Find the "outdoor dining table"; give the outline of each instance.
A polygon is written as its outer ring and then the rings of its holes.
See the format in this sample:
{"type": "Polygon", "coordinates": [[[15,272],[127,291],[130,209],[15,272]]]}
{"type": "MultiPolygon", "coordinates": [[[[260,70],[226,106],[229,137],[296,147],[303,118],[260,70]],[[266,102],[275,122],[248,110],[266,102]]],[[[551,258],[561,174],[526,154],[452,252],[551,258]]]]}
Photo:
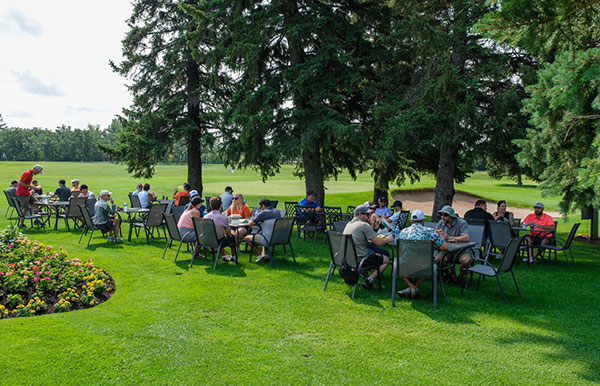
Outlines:
{"type": "Polygon", "coordinates": [[[135,220],[135,217],[140,214],[147,213],[148,213],[150,209],[146,208],[122,208],[118,210],[118,213],[123,213],[127,215],[127,219],[123,220],[122,218],[120,222],[124,222],[129,223],[128,241],[131,241],[131,237],[134,224],[135,220]]]}
{"type": "MultiPolygon", "coordinates": [[[[53,212],[57,219],[60,213],[60,209],[63,209],[69,206],[70,201],[49,201],[46,199],[42,200],[44,201],[35,201],[38,206],[44,207],[48,209],[49,213],[48,222],[53,212]]],[[[58,223],[56,220],[55,225],[55,230],[57,229],[57,225],[58,223]]]]}

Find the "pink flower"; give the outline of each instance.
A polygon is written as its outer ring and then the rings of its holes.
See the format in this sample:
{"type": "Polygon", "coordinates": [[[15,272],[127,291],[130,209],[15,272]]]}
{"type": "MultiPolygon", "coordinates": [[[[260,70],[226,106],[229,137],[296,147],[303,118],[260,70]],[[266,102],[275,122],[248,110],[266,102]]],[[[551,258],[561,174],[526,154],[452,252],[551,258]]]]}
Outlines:
{"type": "Polygon", "coordinates": [[[23,276],[23,279],[27,280],[28,278],[28,276],[23,276]]]}
{"type": "Polygon", "coordinates": [[[36,271],[35,274],[35,275],[39,275],[42,273],[40,271],[36,271]]]}
{"type": "Polygon", "coordinates": [[[7,272],[6,271],[5,276],[11,276],[12,274],[12,272],[7,272]]]}
{"type": "Polygon", "coordinates": [[[39,281],[39,277],[34,277],[33,281],[35,282],[33,283],[37,283],[39,281]]]}
{"type": "Polygon", "coordinates": [[[62,274],[58,274],[59,279],[61,276],[62,278],[62,274]]]}
{"type": "Polygon", "coordinates": [[[36,264],[40,264],[40,261],[39,260],[35,260],[34,263],[36,264]]]}
{"type": "Polygon", "coordinates": [[[52,280],[48,277],[44,277],[43,280],[50,281],[48,280],[52,280]]]}
{"type": "Polygon", "coordinates": [[[50,271],[45,271],[45,274],[48,275],[50,274],[50,271]]]}

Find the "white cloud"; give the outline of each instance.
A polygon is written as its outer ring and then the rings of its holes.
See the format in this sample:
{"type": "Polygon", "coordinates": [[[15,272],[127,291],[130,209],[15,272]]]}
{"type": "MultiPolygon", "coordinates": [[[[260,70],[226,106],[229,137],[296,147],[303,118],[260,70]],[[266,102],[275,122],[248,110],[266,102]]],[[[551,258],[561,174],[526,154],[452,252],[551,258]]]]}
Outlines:
{"type": "Polygon", "coordinates": [[[11,8],[3,14],[0,20],[0,31],[20,35],[18,34],[30,35],[36,37],[38,37],[42,35],[43,30],[40,24],[35,20],[16,9],[11,8]]]}
{"type": "Polygon", "coordinates": [[[64,94],[62,90],[58,86],[54,84],[47,84],[37,77],[32,74],[28,71],[25,71],[20,73],[13,72],[13,75],[17,82],[20,86],[23,91],[33,94],[45,96],[63,96],[64,94]]]}

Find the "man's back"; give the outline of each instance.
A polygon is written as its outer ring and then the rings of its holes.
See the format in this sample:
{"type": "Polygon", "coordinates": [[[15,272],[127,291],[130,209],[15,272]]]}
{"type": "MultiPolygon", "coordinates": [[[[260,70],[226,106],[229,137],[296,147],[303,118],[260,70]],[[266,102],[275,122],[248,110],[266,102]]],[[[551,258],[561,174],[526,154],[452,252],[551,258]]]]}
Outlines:
{"type": "Polygon", "coordinates": [[[253,221],[258,224],[264,221],[271,219],[275,219],[281,217],[281,213],[277,210],[271,207],[269,207],[259,213],[254,219],[253,221]]]}
{"type": "Polygon", "coordinates": [[[59,197],[60,201],[68,201],[71,196],[71,191],[65,185],[61,185],[56,189],[55,194],[56,195],[59,197]]]}
{"type": "Polygon", "coordinates": [[[343,232],[344,234],[348,234],[352,235],[358,257],[362,258],[368,254],[367,247],[368,249],[368,241],[377,235],[373,229],[368,223],[363,221],[358,218],[354,218],[352,221],[347,224],[343,232]]]}
{"type": "Polygon", "coordinates": [[[470,210],[465,213],[464,218],[467,219],[473,219],[490,220],[494,220],[493,216],[482,208],[477,207],[475,208],[470,210]]]}
{"type": "Polygon", "coordinates": [[[17,187],[13,186],[9,186],[6,190],[9,195],[13,197],[17,197],[16,193],[17,187]]]}

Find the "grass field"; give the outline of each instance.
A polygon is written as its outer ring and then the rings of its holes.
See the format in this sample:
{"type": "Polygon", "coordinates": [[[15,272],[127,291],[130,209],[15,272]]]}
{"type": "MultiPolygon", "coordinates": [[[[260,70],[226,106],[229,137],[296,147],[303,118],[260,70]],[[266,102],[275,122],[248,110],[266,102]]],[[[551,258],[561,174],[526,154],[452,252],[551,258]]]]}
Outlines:
{"type": "MultiPolygon", "coordinates": [[[[36,384],[211,385],[349,385],[452,384],[600,384],[598,311],[599,273],[598,247],[574,242],[577,267],[567,267],[564,259],[530,268],[519,261],[514,269],[524,298],[519,298],[509,277],[502,279],[509,303],[505,305],[493,280],[485,280],[478,292],[470,288],[461,297],[459,287],[449,286],[446,297],[440,295],[439,310],[433,310],[430,284],[424,284],[421,300],[398,300],[396,308],[391,307],[391,280],[387,271],[381,291],[358,290],[355,300],[350,299],[351,290],[336,273],[326,292],[322,291],[329,260],[328,250],[320,235],[316,245],[302,241],[295,242],[296,264],[278,248],[274,268],[267,264],[248,263],[248,255],[242,252],[240,265],[220,263],[214,272],[210,261],[201,260],[189,270],[189,255],[181,255],[177,264],[173,264],[174,250],[161,260],[164,239],[146,244],[142,238],[116,245],[107,243],[96,234],[88,250],[78,243],[79,232],[68,232],[59,223],[59,230],[29,230],[27,236],[55,246],[63,245],[73,257],[90,258],[114,277],[117,289],[111,300],[91,309],[29,318],[0,320],[0,385],[36,384]]],[[[230,184],[252,204],[264,195],[283,201],[302,198],[303,183],[292,176],[290,167],[264,185],[253,171],[231,173],[212,164],[205,169],[205,194],[217,194],[230,184]]],[[[78,178],[96,193],[105,188],[113,191],[119,204],[136,183],[121,166],[106,164],[46,163],[39,179],[45,190],[54,190],[58,178],[78,178]]],[[[503,199],[526,207],[540,198],[538,191],[530,186],[518,187],[509,181],[492,181],[479,172],[457,188],[492,199],[503,199]]],[[[332,205],[354,205],[370,198],[372,186],[369,175],[361,175],[356,183],[346,176],[327,184],[327,202],[332,205]]],[[[158,166],[157,176],[149,182],[158,195],[168,194],[185,180],[186,172],[183,166],[158,166]]],[[[32,163],[0,163],[0,179],[6,186],[32,163]]],[[[577,218],[576,214],[559,224],[559,234],[564,237],[577,218]]],[[[0,228],[10,223],[3,215],[7,204],[0,198],[0,228]]],[[[431,176],[418,183],[417,188],[434,186],[431,176]]],[[[548,208],[556,208],[557,198],[543,198],[548,208]]],[[[579,229],[587,233],[588,222],[579,229]]]]}

